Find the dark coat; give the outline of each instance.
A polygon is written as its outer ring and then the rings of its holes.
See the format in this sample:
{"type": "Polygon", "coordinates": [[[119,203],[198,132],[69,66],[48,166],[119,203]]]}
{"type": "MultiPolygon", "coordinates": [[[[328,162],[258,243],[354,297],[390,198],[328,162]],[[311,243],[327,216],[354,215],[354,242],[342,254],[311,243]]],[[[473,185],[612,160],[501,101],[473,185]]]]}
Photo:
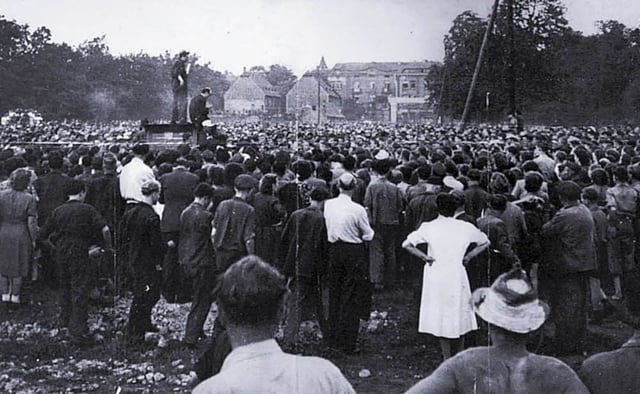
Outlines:
{"type": "Polygon", "coordinates": [[[297,210],[288,219],[282,233],[282,253],[281,260],[283,264],[281,268],[282,272],[291,277],[299,277],[314,278],[325,272],[328,264],[328,244],[326,227],[322,210],[310,207],[297,210]]]}
{"type": "Polygon", "coordinates": [[[87,193],[85,198],[85,202],[95,207],[98,211],[105,219],[111,230],[115,230],[115,225],[124,212],[125,203],[121,196],[119,186],[119,181],[116,175],[112,174],[102,174],[98,176],[92,176],[87,185],[87,193]]]}
{"type": "Polygon", "coordinates": [[[210,238],[212,228],[213,214],[208,211],[205,207],[198,203],[192,202],[182,213],[180,217],[181,221],[179,251],[179,260],[181,264],[197,266],[214,266],[215,264],[213,245],[210,238]]]}
{"type": "Polygon", "coordinates": [[[161,225],[162,232],[180,232],[180,216],[182,212],[193,200],[193,192],[199,181],[199,177],[183,168],[178,167],[171,172],[161,176],[160,181],[162,187],[161,192],[160,202],[165,204],[161,225]]]}
{"type": "Polygon", "coordinates": [[[201,127],[203,121],[208,119],[208,109],[206,106],[207,98],[203,97],[202,94],[198,94],[190,101],[189,108],[189,115],[192,123],[200,127],[201,127]]]}
{"type": "Polygon", "coordinates": [[[55,208],[63,204],[67,199],[66,191],[68,186],[72,179],[58,170],[52,170],[51,172],[40,177],[33,183],[35,187],[40,200],[38,204],[38,218],[39,225],[43,225],[55,208]]]}
{"type": "Polygon", "coordinates": [[[122,238],[124,257],[126,260],[129,268],[133,269],[136,278],[143,277],[151,277],[156,271],[156,266],[162,265],[166,245],[163,241],[160,229],[160,219],[152,207],[145,203],[138,203],[127,211],[123,216],[120,225],[120,229],[122,238]]]}
{"type": "Polygon", "coordinates": [[[172,88],[174,92],[182,91],[187,92],[188,90],[187,81],[186,62],[179,59],[173,64],[171,71],[171,76],[172,88]],[[185,83],[181,86],[178,76],[180,76],[185,83]]]}

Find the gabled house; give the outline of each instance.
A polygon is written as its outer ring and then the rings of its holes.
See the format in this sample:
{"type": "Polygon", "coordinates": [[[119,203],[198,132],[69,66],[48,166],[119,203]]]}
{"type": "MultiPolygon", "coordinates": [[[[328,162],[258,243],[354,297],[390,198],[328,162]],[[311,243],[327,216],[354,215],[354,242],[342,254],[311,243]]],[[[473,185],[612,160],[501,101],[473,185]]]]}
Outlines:
{"type": "Polygon", "coordinates": [[[234,81],[224,95],[224,108],[225,112],[240,114],[260,114],[275,115],[282,114],[284,109],[284,100],[281,94],[277,90],[266,78],[262,73],[244,73],[234,81]]]}
{"type": "Polygon", "coordinates": [[[340,96],[322,76],[317,72],[306,72],[295,84],[286,95],[286,113],[295,116],[299,120],[306,123],[322,123],[344,119],[341,110],[342,104],[340,96]]]}

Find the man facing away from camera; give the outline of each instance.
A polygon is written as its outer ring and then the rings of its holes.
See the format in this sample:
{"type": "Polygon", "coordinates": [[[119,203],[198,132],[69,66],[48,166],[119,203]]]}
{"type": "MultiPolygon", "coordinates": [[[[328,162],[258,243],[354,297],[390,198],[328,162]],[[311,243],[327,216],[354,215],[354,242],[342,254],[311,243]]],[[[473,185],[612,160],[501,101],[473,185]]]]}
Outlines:
{"type": "Polygon", "coordinates": [[[533,354],[526,349],[528,335],[541,327],[548,315],[548,306],[538,299],[535,289],[523,270],[514,267],[510,272],[500,275],[490,288],[481,288],[474,291],[471,298],[472,306],[476,314],[488,323],[492,346],[472,348],[462,352],[444,362],[432,374],[415,385],[406,393],[521,393],[590,393],[574,371],[566,364],[555,358],[533,354]]]}
{"type": "Polygon", "coordinates": [[[323,358],[301,356],[284,353],[273,338],[283,314],[288,293],[285,278],[274,268],[254,255],[243,258],[234,264],[221,276],[217,291],[217,301],[221,320],[226,327],[232,351],[226,358],[219,373],[203,382],[194,389],[193,394],[221,393],[354,393],[353,388],[335,365],[323,358]]]}

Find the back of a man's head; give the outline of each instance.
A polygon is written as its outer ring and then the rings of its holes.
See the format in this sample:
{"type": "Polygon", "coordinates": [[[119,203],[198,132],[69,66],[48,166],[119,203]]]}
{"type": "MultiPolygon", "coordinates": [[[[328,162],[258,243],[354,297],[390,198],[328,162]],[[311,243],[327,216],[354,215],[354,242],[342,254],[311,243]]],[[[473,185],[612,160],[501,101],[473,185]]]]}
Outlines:
{"type": "Polygon", "coordinates": [[[280,309],[287,290],[285,278],[273,267],[255,255],[250,255],[241,259],[229,267],[225,273],[220,276],[217,292],[217,302],[224,315],[224,319],[227,326],[235,326],[256,327],[272,325],[278,323],[280,309]]]}

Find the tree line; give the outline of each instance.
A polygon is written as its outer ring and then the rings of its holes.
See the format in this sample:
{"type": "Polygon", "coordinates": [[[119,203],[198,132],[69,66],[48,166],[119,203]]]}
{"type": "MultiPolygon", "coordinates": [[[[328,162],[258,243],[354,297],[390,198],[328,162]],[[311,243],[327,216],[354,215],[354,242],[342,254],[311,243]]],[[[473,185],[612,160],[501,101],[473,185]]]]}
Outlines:
{"type": "MultiPolygon", "coordinates": [[[[512,81],[511,75],[515,75],[515,109],[522,113],[527,123],[568,125],[626,123],[637,122],[640,118],[640,29],[628,27],[617,21],[610,20],[597,22],[598,33],[587,36],[569,27],[565,16],[566,8],[560,0],[513,0],[513,37],[509,33],[509,0],[500,3],[471,105],[472,121],[501,121],[512,111],[510,100],[512,81]]],[[[455,18],[451,27],[444,39],[445,58],[443,64],[433,67],[427,79],[432,101],[436,104],[441,115],[459,118],[463,111],[468,88],[489,17],[483,18],[467,10],[455,18]]]]}
{"type": "MultiPolygon", "coordinates": [[[[172,97],[170,82],[170,69],[176,57],[168,52],[157,56],[141,53],[115,56],[110,53],[104,36],[85,41],[77,47],[72,47],[65,43],[52,43],[50,30],[45,26],[31,30],[28,25],[21,25],[0,15],[0,74],[4,76],[0,87],[0,115],[17,108],[38,110],[47,119],[74,119],[103,121],[118,120],[147,119],[151,121],[160,121],[169,119],[172,97]]],[[[229,88],[232,79],[230,75],[214,70],[209,63],[200,64],[195,54],[189,77],[190,96],[197,94],[201,88],[207,86],[212,88],[212,96],[208,99],[214,110],[223,110],[223,93],[229,88]]],[[[279,88],[287,88],[296,78],[290,70],[282,65],[272,65],[267,69],[260,66],[269,81],[279,88]]]]}

